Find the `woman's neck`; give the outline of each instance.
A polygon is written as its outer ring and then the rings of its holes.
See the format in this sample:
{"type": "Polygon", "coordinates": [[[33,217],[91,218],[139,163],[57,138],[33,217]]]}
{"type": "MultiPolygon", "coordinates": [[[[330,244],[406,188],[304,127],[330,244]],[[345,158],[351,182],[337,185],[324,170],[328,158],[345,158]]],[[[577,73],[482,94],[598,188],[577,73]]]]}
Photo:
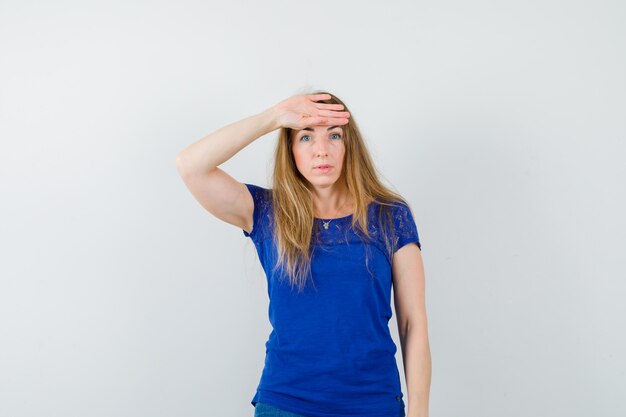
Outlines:
{"type": "Polygon", "coordinates": [[[346,188],[341,188],[337,191],[329,190],[317,190],[313,198],[314,217],[322,218],[331,218],[344,217],[352,213],[354,204],[353,200],[346,188]]]}

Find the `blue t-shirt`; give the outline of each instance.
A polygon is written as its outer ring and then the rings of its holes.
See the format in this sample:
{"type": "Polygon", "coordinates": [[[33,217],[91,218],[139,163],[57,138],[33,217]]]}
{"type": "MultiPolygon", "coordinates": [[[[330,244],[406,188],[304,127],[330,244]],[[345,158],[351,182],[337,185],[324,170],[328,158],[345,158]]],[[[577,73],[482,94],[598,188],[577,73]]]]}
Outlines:
{"type": "MultiPolygon", "coordinates": [[[[378,203],[372,202],[368,208],[368,226],[373,240],[368,241],[354,233],[351,223],[352,215],[331,220],[329,229],[322,227],[322,220],[316,218],[311,269],[314,284],[310,284],[310,276],[303,291],[291,286],[288,279],[279,279],[284,268],[272,271],[278,255],[272,231],[273,221],[271,190],[252,184],[245,184],[254,199],[253,228],[249,234],[243,229],[244,236],[252,238],[266,276],[269,299],[269,320],[273,329],[266,343],[265,363],[260,382],[251,403],[263,402],[284,410],[310,417],[397,417],[405,415],[405,406],[395,354],[397,349],[387,323],[392,316],[391,301],[392,275],[391,264],[385,244],[377,230],[378,203]],[[370,260],[365,264],[366,253],[370,260]]],[[[392,207],[395,231],[393,236],[397,241],[396,250],[413,241],[421,249],[417,229],[408,205],[397,204],[392,207]]]]}

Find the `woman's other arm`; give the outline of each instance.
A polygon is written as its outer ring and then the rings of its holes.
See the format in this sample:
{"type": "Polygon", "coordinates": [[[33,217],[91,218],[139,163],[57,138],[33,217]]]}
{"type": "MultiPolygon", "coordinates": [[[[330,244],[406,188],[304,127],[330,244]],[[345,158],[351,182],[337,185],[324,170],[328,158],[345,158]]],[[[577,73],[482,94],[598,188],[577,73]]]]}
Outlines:
{"type": "Polygon", "coordinates": [[[407,417],[429,417],[429,402],[432,367],[428,333],[428,327],[425,300],[425,275],[421,251],[416,244],[411,243],[401,248],[393,255],[393,274],[394,300],[408,394],[408,408],[407,417]]]}

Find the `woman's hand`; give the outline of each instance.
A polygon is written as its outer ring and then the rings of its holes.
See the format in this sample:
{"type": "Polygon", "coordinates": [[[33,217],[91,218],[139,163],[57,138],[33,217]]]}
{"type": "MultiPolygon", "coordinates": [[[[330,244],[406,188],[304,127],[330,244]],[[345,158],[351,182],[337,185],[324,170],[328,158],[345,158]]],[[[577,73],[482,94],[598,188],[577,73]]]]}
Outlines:
{"type": "Polygon", "coordinates": [[[315,94],[313,95],[296,95],[280,102],[272,107],[278,126],[299,130],[308,127],[318,125],[344,125],[348,123],[350,115],[348,111],[339,111],[345,107],[341,104],[332,104],[318,103],[315,101],[331,99],[331,95],[327,94],[315,94]]]}

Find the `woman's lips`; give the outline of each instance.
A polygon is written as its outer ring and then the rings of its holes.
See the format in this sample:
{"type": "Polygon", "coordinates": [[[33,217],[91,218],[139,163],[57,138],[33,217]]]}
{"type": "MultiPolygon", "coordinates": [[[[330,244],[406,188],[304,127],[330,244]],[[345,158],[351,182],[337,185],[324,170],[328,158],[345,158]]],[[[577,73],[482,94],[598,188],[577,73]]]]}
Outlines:
{"type": "Polygon", "coordinates": [[[326,166],[322,166],[314,168],[316,170],[320,172],[327,172],[332,169],[332,166],[328,165],[324,165],[326,166]]]}

